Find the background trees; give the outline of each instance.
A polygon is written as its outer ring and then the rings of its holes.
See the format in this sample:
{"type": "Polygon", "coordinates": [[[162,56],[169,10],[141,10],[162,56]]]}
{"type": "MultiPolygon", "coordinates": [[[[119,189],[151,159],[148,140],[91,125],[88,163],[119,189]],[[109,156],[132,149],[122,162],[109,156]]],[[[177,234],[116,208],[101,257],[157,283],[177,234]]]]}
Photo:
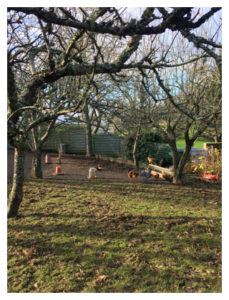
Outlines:
{"type": "MultiPolygon", "coordinates": [[[[106,73],[115,81],[122,79],[125,70],[138,70],[145,78],[145,73],[148,69],[156,76],[159,94],[157,100],[164,93],[171,103],[184,112],[186,116],[192,119],[190,112],[174,102],[174,97],[167,89],[162,80],[160,70],[174,66],[175,61],[170,54],[173,39],[169,40],[165,47],[161,50],[157,41],[157,37],[166,32],[180,33],[189,43],[193,43],[196,47],[191,62],[202,55],[213,57],[220,72],[221,57],[217,50],[222,46],[216,41],[216,35],[209,37],[197,35],[194,31],[210,20],[221,8],[211,8],[201,12],[191,8],[144,8],[138,18],[127,18],[122,9],[112,7],[98,8],[43,8],[15,7],[8,9],[8,141],[15,147],[15,171],[12,190],[9,197],[8,216],[16,215],[23,196],[23,157],[25,149],[25,140],[33,128],[44,122],[52,122],[60,115],[81,111],[83,107],[88,107],[88,92],[97,73],[104,77],[106,73]],[[57,92],[53,109],[49,111],[40,107],[38,101],[40,93],[52,91],[52,85],[63,78],[73,76],[79,77],[79,82],[83,75],[87,78],[83,87],[76,85],[76,95],[82,95],[73,99],[67,94],[64,99],[62,93],[57,92]],[[150,41],[148,49],[144,49],[144,36],[148,36],[150,41]]],[[[148,93],[152,90],[148,85],[148,93]]],[[[176,65],[184,62],[178,61],[176,65]]],[[[108,113],[107,118],[111,119],[108,113]]]]}
{"type": "MultiPolygon", "coordinates": [[[[173,157],[173,165],[175,170],[174,181],[175,183],[182,181],[183,170],[192,146],[197,138],[210,126],[215,123],[215,119],[221,116],[221,84],[220,75],[217,70],[211,70],[204,59],[185,66],[176,75],[175,80],[172,80],[172,85],[171,89],[170,79],[167,78],[167,87],[163,82],[158,72],[154,71],[156,77],[159,85],[167,97],[170,105],[167,104],[167,116],[166,125],[163,129],[163,133],[171,149],[173,157]],[[181,157],[179,154],[176,145],[176,139],[182,133],[186,145],[181,157]]],[[[163,111],[165,112],[165,107],[163,107],[163,111]]]]}

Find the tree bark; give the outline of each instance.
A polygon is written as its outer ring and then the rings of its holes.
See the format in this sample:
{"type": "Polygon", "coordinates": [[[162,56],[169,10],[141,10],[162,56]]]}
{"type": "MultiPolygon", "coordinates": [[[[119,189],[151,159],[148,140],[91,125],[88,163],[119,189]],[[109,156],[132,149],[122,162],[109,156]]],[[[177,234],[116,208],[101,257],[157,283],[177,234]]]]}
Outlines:
{"type": "Polygon", "coordinates": [[[172,131],[170,131],[170,137],[167,136],[167,141],[170,147],[172,154],[173,164],[174,170],[173,183],[178,184],[182,184],[184,183],[183,176],[183,171],[188,158],[193,144],[193,141],[189,140],[188,142],[186,139],[186,146],[183,153],[182,152],[181,156],[177,149],[175,135],[172,134],[172,131]]]}
{"type": "Polygon", "coordinates": [[[141,125],[142,121],[140,118],[139,124],[137,130],[137,131],[134,142],[132,154],[134,163],[134,167],[137,168],[139,168],[139,161],[137,151],[137,147],[140,134],[141,130],[141,125]]]}
{"type": "Polygon", "coordinates": [[[174,172],[173,183],[178,184],[182,184],[184,183],[183,176],[183,172],[184,168],[189,156],[191,150],[192,144],[186,144],[185,150],[184,151],[179,159],[179,162],[177,166],[175,167],[174,168],[174,172]]]}
{"type": "Polygon", "coordinates": [[[88,106],[86,106],[85,109],[86,128],[86,156],[89,157],[93,157],[94,155],[93,147],[92,142],[92,136],[91,123],[89,115],[88,106]]]}
{"type": "MultiPolygon", "coordinates": [[[[43,177],[41,162],[42,154],[42,146],[48,137],[55,123],[56,119],[53,119],[47,126],[46,128],[44,124],[44,132],[42,136],[41,135],[42,130],[41,126],[36,127],[31,129],[32,145],[30,149],[31,149],[33,153],[31,176],[33,178],[37,178],[42,179],[43,177]]],[[[33,115],[33,119],[36,119],[36,115],[33,115]]]]}
{"type": "Polygon", "coordinates": [[[134,142],[132,155],[133,155],[134,166],[135,168],[139,168],[139,161],[137,153],[137,147],[138,139],[139,135],[137,134],[135,138],[135,141],[134,142]]]}
{"type": "Polygon", "coordinates": [[[91,126],[87,124],[86,129],[86,156],[89,157],[93,157],[94,155],[92,143],[92,137],[91,130],[91,126]]]}
{"type": "Polygon", "coordinates": [[[14,170],[13,183],[11,191],[9,195],[7,210],[7,216],[8,218],[17,216],[18,210],[23,197],[23,192],[24,172],[24,150],[23,150],[19,148],[15,148],[14,161],[14,170]]]}
{"type": "Polygon", "coordinates": [[[37,178],[42,179],[43,177],[41,162],[42,153],[40,149],[37,149],[37,150],[33,152],[32,164],[31,175],[32,178],[37,178]]]}
{"type": "Polygon", "coordinates": [[[178,167],[179,161],[179,153],[176,146],[176,140],[169,140],[169,144],[172,154],[172,158],[174,170],[178,167]]]}

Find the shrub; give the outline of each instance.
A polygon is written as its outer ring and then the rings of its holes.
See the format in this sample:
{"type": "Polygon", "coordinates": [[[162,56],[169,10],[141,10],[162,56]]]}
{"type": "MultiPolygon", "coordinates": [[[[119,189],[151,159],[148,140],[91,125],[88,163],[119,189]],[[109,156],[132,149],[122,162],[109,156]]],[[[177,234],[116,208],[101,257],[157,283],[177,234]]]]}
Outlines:
{"type": "MultiPolygon", "coordinates": [[[[163,166],[167,166],[171,165],[172,161],[171,155],[168,153],[170,153],[170,149],[168,145],[164,143],[163,144],[163,139],[159,134],[154,132],[149,132],[151,133],[145,133],[140,136],[138,141],[137,148],[138,158],[140,162],[146,163],[147,161],[147,157],[151,157],[155,158],[156,165],[157,164],[159,164],[163,166]]],[[[134,136],[129,136],[131,137],[127,137],[126,146],[126,153],[127,159],[132,160],[133,160],[132,154],[133,146],[135,138],[134,136]]]]}
{"type": "Polygon", "coordinates": [[[155,153],[156,157],[156,163],[164,167],[170,166],[172,163],[172,157],[170,153],[170,148],[167,144],[161,143],[159,145],[159,143],[155,145],[157,148],[155,153]]]}
{"type": "Polygon", "coordinates": [[[202,176],[205,174],[210,174],[217,175],[219,179],[222,177],[222,158],[221,151],[215,148],[214,151],[208,151],[207,155],[199,157],[199,162],[194,162],[193,165],[193,172],[198,174],[202,176]]]}

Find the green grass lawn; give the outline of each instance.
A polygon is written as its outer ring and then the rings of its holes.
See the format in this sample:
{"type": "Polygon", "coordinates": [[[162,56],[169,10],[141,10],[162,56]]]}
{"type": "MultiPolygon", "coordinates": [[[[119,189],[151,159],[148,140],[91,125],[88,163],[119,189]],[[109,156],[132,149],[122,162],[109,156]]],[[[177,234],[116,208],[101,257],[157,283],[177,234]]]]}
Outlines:
{"type": "MultiPolygon", "coordinates": [[[[213,141],[208,139],[202,138],[198,138],[195,142],[193,146],[193,148],[198,148],[203,149],[203,144],[208,142],[212,142],[213,141]]],[[[179,139],[181,140],[178,140],[176,144],[177,144],[177,148],[183,148],[185,147],[185,143],[184,139],[179,139]]]]}
{"type": "Polygon", "coordinates": [[[163,292],[221,292],[221,186],[217,183],[205,183],[196,185],[178,186],[170,184],[152,184],[109,182],[103,181],[33,180],[25,181],[24,194],[24,199],[17,218],[8,220],[8,292],[41,292],[45,293],[52,292],[148,292],[152,293],[163,292]]]}

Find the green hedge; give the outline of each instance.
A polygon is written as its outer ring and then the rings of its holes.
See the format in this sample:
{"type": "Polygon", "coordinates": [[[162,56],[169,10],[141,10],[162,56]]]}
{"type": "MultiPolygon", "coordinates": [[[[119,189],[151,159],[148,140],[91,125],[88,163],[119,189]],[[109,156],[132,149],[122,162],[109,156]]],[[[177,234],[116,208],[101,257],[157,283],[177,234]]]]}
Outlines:
{"type": "MultiPolygon", "coordinates": [[[[147,157],[151,157],[155,159],[156,163],[157,164],[165,167],[171,165],[172,163],[172,158],[170,154],[169,155],[170,150],[169,146],[163,142],[163,139],[159,134],[154,132],[149,132],[151,133],[146,133],[141,135],[138,140],[137,149],[137,153],[139,161],[143,163],[148,163],[147,157]]],[[[134,142],[135,136],[131,136],[126,138],[126,153],[127,159],[132,160],[133,160],[132,153],[134,142]]]]}

